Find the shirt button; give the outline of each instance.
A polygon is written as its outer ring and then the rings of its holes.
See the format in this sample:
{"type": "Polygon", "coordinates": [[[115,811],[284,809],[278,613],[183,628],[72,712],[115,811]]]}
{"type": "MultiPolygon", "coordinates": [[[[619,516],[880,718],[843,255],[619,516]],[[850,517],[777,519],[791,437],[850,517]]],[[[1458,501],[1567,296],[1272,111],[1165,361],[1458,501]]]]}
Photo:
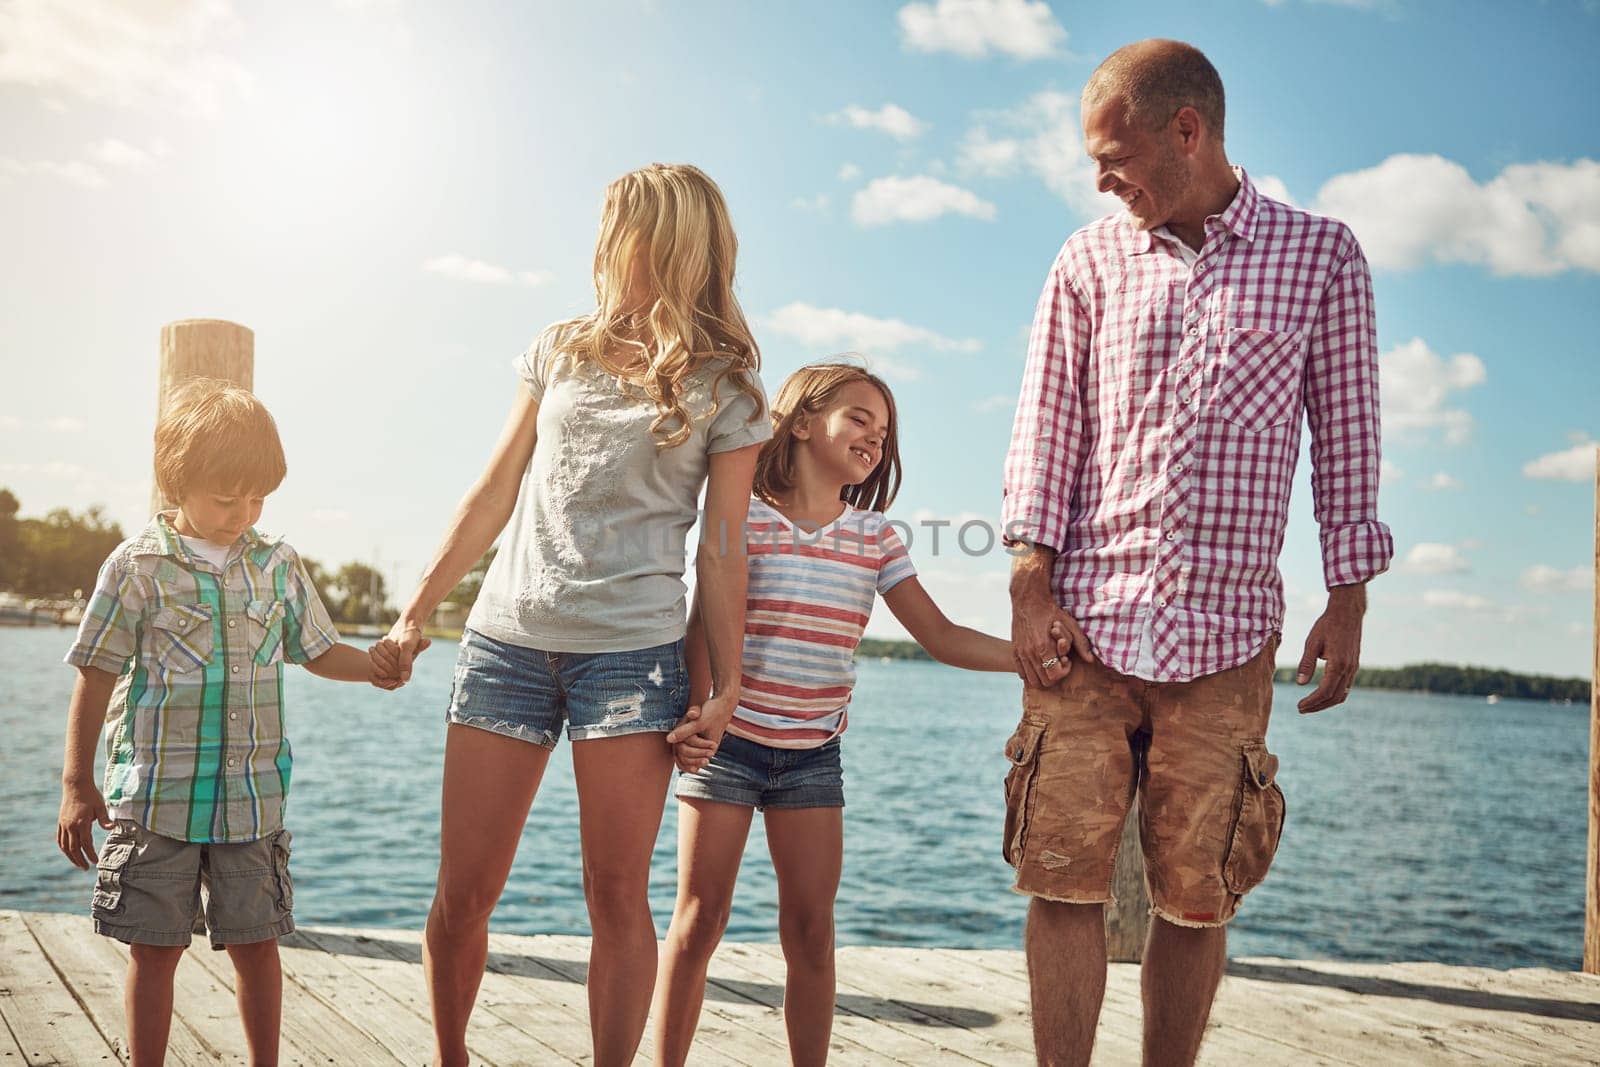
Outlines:
{"type": "Polygon", "coordinates": [[[1178,397],[1181,404],[1188,404],[1190,401],[1190,393],[1186,390],[1179,390],[1178,397]]]}
{"type": "Polygon", "coordinates": [[[1196,266],[1195,270],[1197,274],[1203,275],[1207,270],[1207,264],[1201,263],[1196,266]]]}
{"type": "Polygon", "coordinates": [[[1167,599],[1163,597],[1164,598],[1159,598],[1157,602],[1159,607],[1165,608],[1167,605],[1167,599]]]}
{"type": "Polygon", "coordinates": [[[233,758],[229,758],[227,761],[227,766],[232,767],[236,766],[236,760],[233,758]]]}
{"type": "Polygon", "coordinates": [[[229,720],[237,720],[238,716],[237,717],[237,712],[229,712],[229,720]]]}
{"type": "Polygon", "coordinates": [[[232,673],[237,674],[241,668],[238,665],[233,665],[230,669],[232,673]]]}
{"type": "Polygon", "coordinates": [[[1177,539],[1177,534],[1173,532],[1168,532],[1166,535],[1166,540],[1169,542],[1175,542],[1177,539]]]}
{"type": "Polygon", "coordinates": [[[236,628],[236,620],[230,619],[228,622],[228,628],[232,629],[236,628]]]}

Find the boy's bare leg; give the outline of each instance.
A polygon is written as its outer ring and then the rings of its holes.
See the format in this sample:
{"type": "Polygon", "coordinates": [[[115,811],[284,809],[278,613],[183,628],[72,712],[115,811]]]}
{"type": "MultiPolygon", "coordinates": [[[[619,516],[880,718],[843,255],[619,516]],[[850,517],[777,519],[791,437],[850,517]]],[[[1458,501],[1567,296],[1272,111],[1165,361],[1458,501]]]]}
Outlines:
{"type": "Polygon", "coordinates": [[[659,1067],[682,1067],[692,1044],[705,993],[707,967],[727,924],[737,877],[754,810],[749,806],[686,798],[679,803],[679,863],[677,900],[663,947],[654,1001],[655,1035],[654,1063],[659,1067]]]}
{"type": "Polygon", "coordinates": [[[1191,928],[1174,925],[1157,916],[1151,921],[1141,973],[1141,986],[1144,1011],[1144,1064],[1148,1067],[1187,1067],[1196,1061],[1215,994],[1226,964],[1226,932],[1224,927],[1191,928]]]}
{"type": "Polygon", "coordinates": [[[426,924],[423,957],[436,1041],[435,1063],[449,1067],[468,1064],[466,1030],[488,958],[488,920],[505,886],[531,803],[551,753],[538,745],[453,722],[447,729],[441,820],[441,857],[436,892],[426,924]]]}
{"type": "Polygon", "coordinates": [[[252,1067],[272,1067],[278,1063],[280,1034],[282,994],[282,978],[277,939],[247,944],[232,944],[225,946],[236,971],[236,998],[247,1043],[252,1067]]]}
{"type": "Polygon", "coordinates": [[[1107,963],[1103,905],[1065,903],[1034,897],[1030,905],[1025,938],[1031,993],[1033,1027],[1038,1063],[1044,1067],[1078,1067],[1089,1064],[1105,988],[1107,963]]]}
{"type": "Polygon", "coordinates": [[[130,946],[130,959],[125,988],[125,1007],[129,1044],[130,1067],[157,1067],[164,1062],[169,1037],[173,1006],[173,976],[185,950],[184,946],[158,946],[134,944],[130,946]]]}
{"type": "Polygon", "coordinates": [[[572,749],[579,804],[584,886],[592,934],[587,986],[595,1067],[625,1067],[632,1062],[645,1029],[658,965],[656,933],[648,899],[649,868],[673,765],[672,751],[661,733],[650,732],[574,741],[572,749]]]}
{"type": "Polygon", "coordinates": [[[843,808],[825,808],[769,809],[765,815],[768,840],[778,882],[780,938],[786,962],[784,1013],[792,1064],[798,1067],[823,1064],[827,1062],[836,995],[833,910],[842,868],[843,808]]]}

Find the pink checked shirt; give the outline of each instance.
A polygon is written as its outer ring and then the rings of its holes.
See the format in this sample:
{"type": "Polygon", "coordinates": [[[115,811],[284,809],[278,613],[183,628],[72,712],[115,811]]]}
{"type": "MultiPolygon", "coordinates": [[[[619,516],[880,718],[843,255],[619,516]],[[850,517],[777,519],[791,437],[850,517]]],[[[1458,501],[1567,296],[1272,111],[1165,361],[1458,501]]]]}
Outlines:
{"type": "Polygon", "coordinates": [[[1003,523],[1007,537],[1056,549],[1053,588],[1063,608],[1081,623],[1099,658],[1114,670],[1160,681],[1185,681],[1239,665],[1253,657],[1282,626],[1281,550],[1304,410],[1311,432],[1312,484],[1327,586],[1360,583],[1386,570],[1394,551],[1391,533],[1377,518],[1380,456],[1378,366],[1369,269],[1348,227],[1265,198],[1237,167],[1241,187],[1230,207],[1207,220],[1204,244],[1191,268],[1170,240],[1136,228],[1124,213],[1102,219],[1072,235],[1055,261],[1037,308],[1004,480],[1003,523]]]}

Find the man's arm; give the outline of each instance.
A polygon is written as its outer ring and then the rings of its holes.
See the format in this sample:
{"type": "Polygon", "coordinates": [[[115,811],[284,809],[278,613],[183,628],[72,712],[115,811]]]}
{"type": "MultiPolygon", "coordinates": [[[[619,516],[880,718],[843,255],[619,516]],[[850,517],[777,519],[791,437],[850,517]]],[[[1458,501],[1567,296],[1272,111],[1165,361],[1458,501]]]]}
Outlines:
{"type": "Polygon", "coordinates": [[[1387,568],[1394,552],[1391,531],[1377,519],[1380,460],[1379,387],[1377,347],[1370,274],[1366,260],[1351,237],[1351,251],[1330,282],[1310,338],[1307,364],[1306,405],[1310,430],[1314,512],[1320,528],[1325,581],[1330,593],[1327,608],[1309,631],[1296,675],[1297,685],[1309,682],[1320,658],[1328,663],[1320,686],[1299,703],[1301,713],[1321,711],[1343,702],[1359,666],[1362,624],[1367,602],[1366,583],[1387,568]]]}

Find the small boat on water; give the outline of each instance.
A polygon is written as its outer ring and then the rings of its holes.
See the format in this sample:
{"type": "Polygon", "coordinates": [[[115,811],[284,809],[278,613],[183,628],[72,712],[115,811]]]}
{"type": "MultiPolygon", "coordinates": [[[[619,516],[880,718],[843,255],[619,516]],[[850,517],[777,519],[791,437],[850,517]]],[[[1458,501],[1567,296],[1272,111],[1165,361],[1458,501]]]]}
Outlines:
{"type": "Polygon", "coordinates": [[[63,600],[59,601],[24,597],[19,594],[0,592],[0,626],[76,626],[81,620],[85,604],[81,601],[63,600]]]}

